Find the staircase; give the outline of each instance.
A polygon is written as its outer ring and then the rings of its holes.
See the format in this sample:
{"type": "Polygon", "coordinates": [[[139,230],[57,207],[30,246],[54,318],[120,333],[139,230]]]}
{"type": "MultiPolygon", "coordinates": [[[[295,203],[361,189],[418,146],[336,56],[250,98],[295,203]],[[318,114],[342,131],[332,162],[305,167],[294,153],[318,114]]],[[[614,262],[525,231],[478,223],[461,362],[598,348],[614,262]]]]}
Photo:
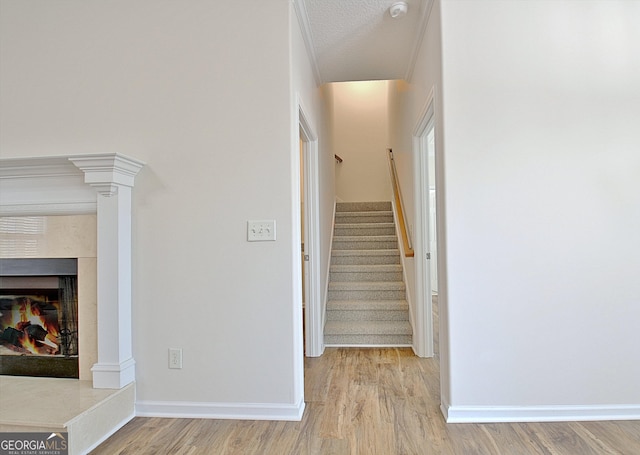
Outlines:
{"type": "Polygon", "coordinates": [[[327,319],[324,331],[325,346],[406,346],[412,343],[412,331],[409,319],[409,311],[392,211],[391,202],[337,202],[327,307],[327,319]]]}

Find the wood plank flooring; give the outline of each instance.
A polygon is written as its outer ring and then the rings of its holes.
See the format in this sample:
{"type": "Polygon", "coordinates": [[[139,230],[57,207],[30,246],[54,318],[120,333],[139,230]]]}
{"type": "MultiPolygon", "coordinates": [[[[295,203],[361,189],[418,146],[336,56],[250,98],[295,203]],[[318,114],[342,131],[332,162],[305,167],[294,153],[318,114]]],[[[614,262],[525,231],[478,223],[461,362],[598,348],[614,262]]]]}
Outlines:
{"type": "Polygon", "coordinates": [[[640,421],[482,424],[445,424],[439,409],[439,368],[437,359],[422,359],[414,356],[410,348],[327,348],[323,357],[305,359],[305,398],[307,405],[301,422],[245,421],[148,418],[136,418],[93,451],[93,455],[160,454],[193,455],[197,454],[356,455],[435,454],[466,455],[470,454],[523,455],[537,454],[544,455],[627,455],[640,454],[640,421]]]}
{"type": "Polygon", "coordinates": [[[493,424],[445,424],[439,409],[438,367],[434,360],[416,358],[409,349],[330,348],[319,358],[309,358],[306,362],[306,392],[307,407],[302,422],[287,422],[136,418],[95,450],[92,454],[243,454],[382,454],[506,454],[554,454],[580,455],[623,454],[640,454],[640,425],[639,421],[493,424]]]}

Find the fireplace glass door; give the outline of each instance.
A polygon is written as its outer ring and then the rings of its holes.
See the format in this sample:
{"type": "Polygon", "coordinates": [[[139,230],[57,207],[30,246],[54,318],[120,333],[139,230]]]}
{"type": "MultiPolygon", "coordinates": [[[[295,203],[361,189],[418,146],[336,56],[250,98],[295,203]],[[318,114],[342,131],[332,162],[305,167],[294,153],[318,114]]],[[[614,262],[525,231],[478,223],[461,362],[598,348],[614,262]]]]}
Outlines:
{"type": "Polygon", "coordinates": [[[78,320],[77,275],[58,275],[56,276],[18,276],[2,277],[0,292],[0,374],[28,376],[36,376],[78,378],[78,320]]]}

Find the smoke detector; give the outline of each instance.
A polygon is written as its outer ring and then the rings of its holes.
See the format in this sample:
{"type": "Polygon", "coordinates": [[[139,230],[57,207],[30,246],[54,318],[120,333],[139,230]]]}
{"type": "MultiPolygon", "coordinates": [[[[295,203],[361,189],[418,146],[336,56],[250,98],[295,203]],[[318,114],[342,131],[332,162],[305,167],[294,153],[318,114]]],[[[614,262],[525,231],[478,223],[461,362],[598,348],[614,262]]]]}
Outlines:
{"type": "Polygon", "coordinates": [[[397,2],[393,3],[389,9],[389,13],[392,18],[400,18],[406,15],[408,10],[408,6],[407,2],[403,1],[399,1],[401,2],[397,2]]]}

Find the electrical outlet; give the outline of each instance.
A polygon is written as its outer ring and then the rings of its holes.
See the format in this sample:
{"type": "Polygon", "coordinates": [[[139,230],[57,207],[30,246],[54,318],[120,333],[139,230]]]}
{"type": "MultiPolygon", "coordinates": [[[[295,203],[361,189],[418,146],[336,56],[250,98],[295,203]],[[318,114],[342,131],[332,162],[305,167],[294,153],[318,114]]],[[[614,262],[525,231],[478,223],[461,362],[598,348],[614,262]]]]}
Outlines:
{"type": "Polygon", "coordinates": [[[247,223],[247,241],[276,241],[276,220],[249,220],[247,223]]]}
{"type": "Polygon", "coordinates": [[[182,349],[174,348],[169,348],[169,368],[172,369],[180,369],[183,367],[182,362],[182,349]]]}

